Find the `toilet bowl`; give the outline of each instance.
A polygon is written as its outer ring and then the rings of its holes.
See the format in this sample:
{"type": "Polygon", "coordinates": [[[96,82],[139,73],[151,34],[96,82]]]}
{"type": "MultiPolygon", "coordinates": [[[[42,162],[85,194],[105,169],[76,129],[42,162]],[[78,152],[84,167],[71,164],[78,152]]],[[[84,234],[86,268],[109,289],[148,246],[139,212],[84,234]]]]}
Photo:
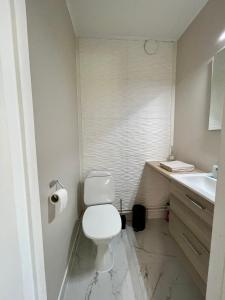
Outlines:
{"type": "Polygon", "coordinates": [[[86,237],[92,240],[97,245],[97,254],[95,263],[97,271],[104,272],[111,270],[113,266],[113,253],[110,247],[110,243],[113,238],[121,232],[121,218],[116,208],[111,204],[114,200],[114,185],[112,176],[109,172],[101,171],[91,171],[85,180],[84,187],[84,202],[87,207],[83,216],[82,223],[83,231],[86,237]]]}

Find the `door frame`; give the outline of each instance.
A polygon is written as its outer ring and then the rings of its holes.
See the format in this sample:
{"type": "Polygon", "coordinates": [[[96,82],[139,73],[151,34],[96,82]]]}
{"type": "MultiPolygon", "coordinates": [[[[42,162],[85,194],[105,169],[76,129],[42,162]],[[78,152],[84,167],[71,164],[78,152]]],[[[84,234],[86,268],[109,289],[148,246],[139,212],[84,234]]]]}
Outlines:
{"type": "MultiPolygon", "coordinates": [[[[43,241],[42,232],[41,215],[36,152],[33,107],[29,55],[26,8],[25,0],[1,0],[0,5],[0,40],[5,42],[0,44],[0,59],[2,71],[5,105],[5,112],[7,119],[9,141],[13,172],[13,186],[14,198],[17,214],[17,225],[19,238],[20,248],[21,265],[23,274],[23,282],[24,300],[47,300],[44,261],[43,241]]],[[[225,300],[225,187],[225,112],[223,118],[219,164],[220,168],[217,187],[216,200],[213,225],[212,240],[206,300],[225,300]]]]}
{"type": "Polygon", "coordinates": [[[223,120],[222,122],[221,139],[219,161],[219,169],[216,194],[212,234],[211,249],[210,254],[209,269],[207,287],[206,300],[213,300],[211,299],[220,300],[225,300],[225,105],[224,107],[223,120]]]}
{"type": "Polygon", "coordinates": [[[16,210],[16,217],[21,263],[24,300],[47,300],[44,262],[44,258],[41,215],[39,191],[37,165],[33,109],[28,42],[27,26],[26,7],[25,0],[1,0],[0,5],[0,67],[2,72],[3,98],[5,105],[4,115],[6,116],[12,168],[13,179],[12,188],[16,210]]]}

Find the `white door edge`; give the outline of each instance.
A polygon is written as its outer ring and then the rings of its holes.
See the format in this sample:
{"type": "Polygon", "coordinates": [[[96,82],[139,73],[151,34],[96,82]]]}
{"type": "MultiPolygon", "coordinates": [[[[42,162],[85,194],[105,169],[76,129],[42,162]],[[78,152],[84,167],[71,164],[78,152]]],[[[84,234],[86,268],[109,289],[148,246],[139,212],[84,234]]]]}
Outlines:
{"type": "Polygon", "coordinates": [[[224,109],[222,130],[221,133],[221,143],[220,148],[219,167],[219,171],[217,185],[216,198],[215,203],[213,224],[212,237],[210,256],[207,288],[206,299],[209,300],[225,300],[225,109],[224,109]]]}

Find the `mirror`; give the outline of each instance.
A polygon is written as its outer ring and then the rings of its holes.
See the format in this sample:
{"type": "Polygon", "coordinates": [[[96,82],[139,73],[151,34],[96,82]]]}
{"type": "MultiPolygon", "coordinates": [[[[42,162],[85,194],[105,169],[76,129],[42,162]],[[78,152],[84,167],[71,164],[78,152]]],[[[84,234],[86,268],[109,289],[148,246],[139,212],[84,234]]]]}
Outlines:
{"type": "Polygon", "coordinates": [[[224,48],[218,52],[214,57],[212,61],[212,68],[211,89],[210,108],[209,119],[209,125],[208,129],[211,130],[221,130],[222,126],[223,106],[225,98],[225,48],[224,48]]]}

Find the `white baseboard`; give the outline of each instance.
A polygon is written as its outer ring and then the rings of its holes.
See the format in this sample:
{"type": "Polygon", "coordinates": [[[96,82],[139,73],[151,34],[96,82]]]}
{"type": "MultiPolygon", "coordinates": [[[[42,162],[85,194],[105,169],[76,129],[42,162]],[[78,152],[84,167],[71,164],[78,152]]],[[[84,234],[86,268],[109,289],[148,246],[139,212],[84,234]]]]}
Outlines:
{"type": "Polygon", "coordinates": [[[68,280],[68,277],[72,261],[72,259],[73,255],[77,248],[78,240],[80,231],[81,223],[81,219],[79,219],[75,225],[74,228],[72,236],[73,242],[71,247],[68,262],[65,271],[61,286],[60,291],[58,296],[58,300],[62,300],[64,296],[64,295],[68,280]]]}

